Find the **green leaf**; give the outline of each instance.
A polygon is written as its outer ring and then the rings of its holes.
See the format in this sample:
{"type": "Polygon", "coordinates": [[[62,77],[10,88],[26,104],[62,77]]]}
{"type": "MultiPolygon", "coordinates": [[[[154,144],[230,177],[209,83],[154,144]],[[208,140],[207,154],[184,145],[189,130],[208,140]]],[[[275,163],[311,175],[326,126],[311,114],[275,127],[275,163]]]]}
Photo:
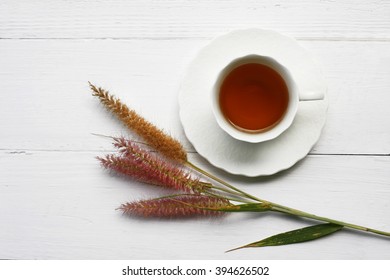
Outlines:
{"type": "Polygon", "coordinates": [[[285,245],[303,242],[314,240],[331,234],[341,230],[343,226],[335,224],[329,223],[325,223],[327,224],[322,224],[306,227],[299,229],[275,235],[259,241],[255,242],[227,251],[228,252],[239,249],[253,247],[259,247],[274,246],[285,245]]]}

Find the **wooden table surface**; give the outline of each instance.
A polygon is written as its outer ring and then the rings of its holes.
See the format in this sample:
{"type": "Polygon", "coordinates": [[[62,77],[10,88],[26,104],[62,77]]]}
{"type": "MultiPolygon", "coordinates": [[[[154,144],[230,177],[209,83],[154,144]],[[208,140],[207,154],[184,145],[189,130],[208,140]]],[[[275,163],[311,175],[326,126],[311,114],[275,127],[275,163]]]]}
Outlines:
{"type": "Polygon", "coordinates": [[[101,168],[95,157],[112,151],[111,141],[91,134],[96,133],[115,136],[128,134],[127,130],[91,96],[87,81],[103,86],[157,125],[182,141],[192,160],[246,191],[269,200],[314,213],[390,232],[390,1],[257,0],[229,1],[207,0],[189,1],[177,0],[55,1],[1,0],[0,8],[0,259],[390,259],[390,239],[347,230],[318,241],[287,246],[249,249],[227,253],[223,251],[281,232],[314,224],[310,221],[275,214],[255,215],[236,213],[222,219],[156,220],[129,219],[114,209],[124,202],[164,193],[159,189],[111,175],[101,168]],[[321,66],[328,84],[329,107],[326,125],[319,141],[307,157],[288,170],[272,176],[251,179],[229,175],[212,167],[198,155],[185,136],[178,117],[178,87],[183,73],[194,55],[214,37],[232,30],[247,27],[272,29],[295,38],[314,55],[321,66]]]}

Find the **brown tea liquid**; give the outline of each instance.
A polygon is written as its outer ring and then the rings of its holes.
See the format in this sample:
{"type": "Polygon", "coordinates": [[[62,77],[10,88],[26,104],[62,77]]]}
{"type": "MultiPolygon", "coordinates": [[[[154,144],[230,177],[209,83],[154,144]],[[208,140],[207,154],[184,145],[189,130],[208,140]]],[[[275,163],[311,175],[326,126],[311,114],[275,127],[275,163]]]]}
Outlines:
{"type": "Polygon", "coordinates": [[[282,118],[287,108],[289,100],[288,88],[281,75],[271,68],[261,64],[249,63],[237,67],[229,73],[223,82],[220,88],[219,102],[222,112],[227,120],[234,126],[241,130],[254,133],[263,131],[271,128],[277,124],[282,118]]]}

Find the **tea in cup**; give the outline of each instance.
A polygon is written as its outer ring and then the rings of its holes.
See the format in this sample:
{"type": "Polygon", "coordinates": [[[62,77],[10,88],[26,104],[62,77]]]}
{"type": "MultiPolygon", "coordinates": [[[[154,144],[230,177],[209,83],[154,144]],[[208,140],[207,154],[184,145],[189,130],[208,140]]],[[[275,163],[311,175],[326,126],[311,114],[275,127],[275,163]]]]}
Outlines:
{"type": "Polygon", "coordinates": [[[316,100],[323,99],[323,93],[307,93],[304,95],[300,93],[296,84],[289,70],[274,59],[270,57],[252,54],[235,59],[220,71],[212,90],[212,106],[215,117],[220,127],[230,135],[239,140],[253,143],[257,143],[276,138],[292,124],[298,108],[298,102],[303,99],[306,100],[316,100]]]}

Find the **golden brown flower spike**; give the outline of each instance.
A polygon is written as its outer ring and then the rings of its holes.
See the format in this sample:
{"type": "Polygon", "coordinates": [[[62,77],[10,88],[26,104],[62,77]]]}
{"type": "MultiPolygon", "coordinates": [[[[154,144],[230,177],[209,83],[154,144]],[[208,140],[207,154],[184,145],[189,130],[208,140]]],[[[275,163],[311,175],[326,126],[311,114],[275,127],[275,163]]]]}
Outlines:
{"type": "Polygon", "coordinates": [[[187,162],[187,154],[180,142],[165,133],[160,129],[129,108],[118,99],[105,90],[100,87],[95,86],[89,82],[90,87],[93,92],[93,96],[98,97],[102,104],[130,129],[145,140],[150,146],[158,151],[167,158],[180,163],[184,163],[187,162]]]}

